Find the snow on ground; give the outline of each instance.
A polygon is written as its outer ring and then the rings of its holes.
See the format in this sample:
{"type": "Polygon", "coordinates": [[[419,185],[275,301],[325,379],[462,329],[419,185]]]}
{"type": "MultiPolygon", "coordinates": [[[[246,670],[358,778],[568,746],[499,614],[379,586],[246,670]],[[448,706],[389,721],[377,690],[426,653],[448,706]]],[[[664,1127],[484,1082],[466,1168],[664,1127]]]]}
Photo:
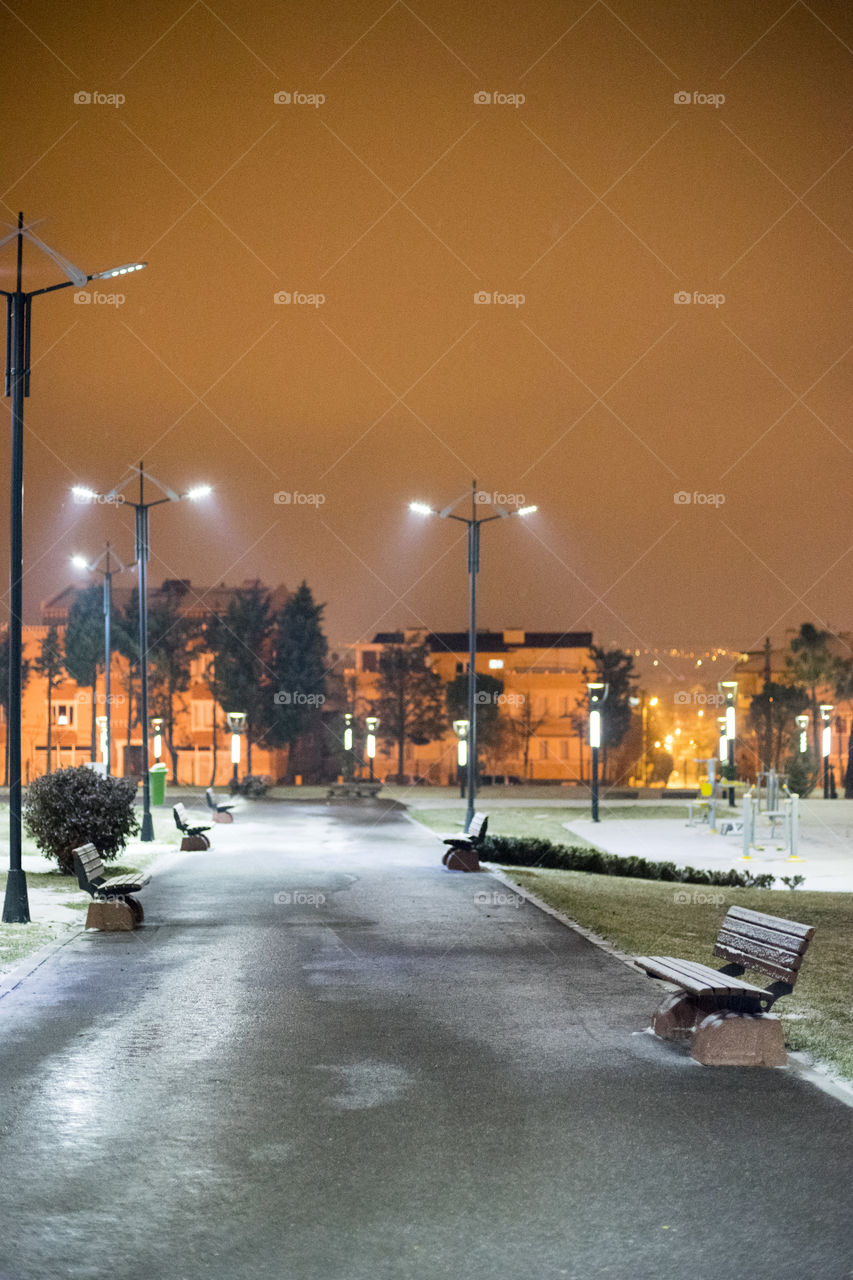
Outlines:
{"type": "Polygon", "coordinates": [[[790,862],[782,839],[771,840],[759,830],[756,843],[764,848],[752,848],[750,860],[744,860],[742,836],[724,836],[710,830],[707,825],[688,826],[683,819],[615,819],[608,822],[605,815],[598,825],[588,818],[571,820],[562,824],[568,832],[584,838],[609,853],[646,858],[651,861],[668,861],[705,870],[734,870],[776,875],[775,889],[782,889],[781,876],[805,876],[802,889],[853,892],[853,846],[844,827],[826,824],[820,816],[801,822],[799,848],[800,861],[790,862]]]}

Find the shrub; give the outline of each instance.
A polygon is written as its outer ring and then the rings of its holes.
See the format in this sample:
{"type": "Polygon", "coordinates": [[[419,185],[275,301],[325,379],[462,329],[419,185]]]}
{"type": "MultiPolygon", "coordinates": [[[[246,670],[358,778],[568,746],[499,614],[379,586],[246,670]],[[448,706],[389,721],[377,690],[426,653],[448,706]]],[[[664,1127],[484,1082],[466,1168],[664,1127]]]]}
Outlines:
{"type": "Polygon", "coordinates": [[[680,868],[670,861],[658,862],[634,856],[624,857],[588,848],[558,845],[546,839],[510,837],[489,835],[482,846],[482,853],[487,860],[506,865],[549,868],[654,880],[734,887],[770,888],[775,878],[771,875],[752,875],[748,872],[705,870],[689,867],[680,868]]]}
{"type": "Polygon", "coordinates": [[[257,798],[263,796],[272,784],[270,778],[265,775],[248,774],[236,782],[232,779],[229,785],[230,794],[234,795],[238,794],[250,798],[257,798]]]}
{"type": "Polygon", "coordinates": [[[57,770],[38,778],[29,785],[23,815],[25,828],[45,856],[55,860],[63,873],[74,874],[73,849],[91,841],[105,861],[115,858],[124,848],[129,838],[139,833],[140,827],[134,809],[136,785],[132,779],[104,777],[87,765],[57,770]]]}

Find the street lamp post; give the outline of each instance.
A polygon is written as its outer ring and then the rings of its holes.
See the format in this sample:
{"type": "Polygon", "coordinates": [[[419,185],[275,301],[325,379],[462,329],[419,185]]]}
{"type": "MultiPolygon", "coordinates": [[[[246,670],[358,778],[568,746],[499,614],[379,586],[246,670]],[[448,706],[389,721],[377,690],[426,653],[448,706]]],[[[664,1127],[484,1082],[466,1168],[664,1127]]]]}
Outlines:
{"type": "Polygon", "coordinates": [[[599,751],[602,740],[602,705],[606,699],[609,691],[609,684],[602,682],[587,682],[587,687],[589,702],[589,737],[592,759],[592,820],[596,823],[600,821],[599,814],[599,751]]]}
{"type": "Polygon", "coordinates": [[[0,247],[15,238],[17,244],[16,287],[14,291],[0,290],[7,300],[7,321],[5,395],[11,399],[11,447],[10,466],[11,488],[9,662],[9,687],[7,729],[7,750],[9,765],[10,861],[2,918],[6,923],[27,923],[30,919],[26,879],[22,866],[22,808],[21,713],[23,537],[23,448],[24,400],[30,393],[30,356],[31,304],[34,297],[71,287],[82,288],[93,280],[125,274],[141,269],[147,264],[136,263],[94,274],[86,274],[37,237],[30,227],[25,227],[23,213],[19,213],[17,227],[0,241],[0,247]],[[22,287],[23,243],[25,238],[53,260],[68,278],[58,284],[27,292],[22,287]]]}
{"type": "MultiPolygon", "coordinates": [[[[738,681],[731,680],[718,682],[718,690],[725,698],[725,731],[728,781],[733,783],[735,779],[735,761],[736,715],[735,700],[737,695],[738,681]]],[[[730,807],[734,807],[734,799],[735,791],[734,787],[730,785],[728,798],[730,807]]]]}
{"type": "Polygon", "coordinates": [[[247,712],[232,711],[226,713],[226,720],[231,733],[231,750],[232,772],[231,790],[236,793],[239,783],[239,767],[241,760],[241,736],[245,730],[247,712]]]}
{"type": "MultiPolygon", "coordinates": [[[[149,475],[148,479],[158,486],[166,496],[150,502],[144,502],[144,467],[141,461],[138,467],[131,470],[138,473],[139,491],[138,501],[125,500],[126,504],[135,508],[135,552],[138,571],[140,674],[143,789],[143,813],[141,840],[146,843],[155,840],[150,802],[148,690],[147,654],[148,648],[147,566],[150,552],[148,512],[152,507],[185,499],[195,500],[210,494],[210,485],[197,486],[182,494],[174,492],[149,475]]],[[[112,501],[131,479],[132,475],[105,496],[83,486],[75,486],[73,490],[78,499],[92,501],[104,497],[112,501]]]]}
{"type": "MultiPolygon", "coordinates": [[[[106,736],[105,757],[107,777],[111,772],[111,615],[112,572],[110,558],[111,552],[110,543],[106,542],[105,550],[95,562],[90,564],[82,555],[72,556],[72,564],[77,568],[91,572],[100,571],[104,577],[104,598],[103,602],[105,651],[105,688],[106,736]],[[105,558],[105,569],[100,569],[100,560],[105,558]]],[[[117,558],[120,572],[125,570],[126,566],[117,558]]]]}
{"type": "Polygon", "coordinates": [[[346,754],[345,763],[345,775],[348,780],[352,780],[354,774],[353,749],[353,712],[344,712],[344,733],[343,740],[344,750],[346,754]]]}
{"type": "Polygon", "coordinates": [[[476,660],[477,643],[476,630],[476,578],[479,568],[480,526],[495,520],[531,514],[537,510],[536,505],[524,506],[509,512],[499,507],[496,515],[480,518],[476,517],[477,501],[477,482],[473,480],[471,493],[472,513],[470,518],[458,515],[451,510],[461,498],[438,511],[425,503],[417,501],[409,503],[411,511],[423,515],[434,515],[459,521],[467,526],[467,557],[470,586],[469,617],[468,718],[468,745],[466,830],[473,821],[477,779],[476,660]]]}
{"type": "Polygon", "coordinates": [[[831,750],[831,714],[834,709],[834,704],[824,703],[819,705],[823,728],[822,729],[821,747],[823,760],[823,787],[824,799],[831,798],[831,791],[829,769],[829,762],[831,750]]]}
{"type": "Polygon", "coordinates": [[[808,747],[808,732],[809,718],[808,714],[801,714],[795,717],[799,730],[799,754],[806,754],[808,747]]]}
{"type": "Polygon", "coordinates": [[[369,778],[372,782],[374,778],[374,761],[376,753],[376,735],[380,722],[379,718],[374,716],[367,716],[365,719],[366,733],[366,752],[368,757],[369,767],[369,778]]]}
{"type": "Polygon", "coordinates": [[[465,798],[465,785],[468,763],[468,743],[469,723],[468,719],[458,719],[453,721],[453,729],[457,736],[457,771],[460,790],[460,798],[465,798]]]}

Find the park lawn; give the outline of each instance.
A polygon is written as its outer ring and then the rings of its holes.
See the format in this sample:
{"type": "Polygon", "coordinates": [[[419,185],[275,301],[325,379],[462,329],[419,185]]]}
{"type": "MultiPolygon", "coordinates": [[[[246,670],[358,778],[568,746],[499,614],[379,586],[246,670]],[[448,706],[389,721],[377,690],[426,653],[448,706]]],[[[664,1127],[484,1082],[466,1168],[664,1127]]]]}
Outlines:
{"type": "MultiPolygon", "coordinates": [[[[509,879],[629,954],[670,954],[716,966],[722,964],[712,954],[712,945],[728,906],[736,905],[813,924],[816,930],[793,993],[781,999],[775,1009],[783,1021],[788,1048],[807,1052],[847,1080],[853,1079],[853,894],[686,885],[566,871],[509,867],[502,868],[509,879]]],[[[746,973],[746,980],[764,987],[771,980],[760,973],[746,973]]],[[[661,989],[649,979],[650,1015],[661,989]]]]}
{"type": "MultiPolygon", "coordinates": [[[[556,843],[569,844],[584,848],[595,848],[590,842],[567,831],[561,824],[573,817],[587,816],[587,811],[567,809],[541,810],[521,808],[517,809],[496,809],[489,813],[489,833],[495,835],[532,837],[548,839],[556,843]]],[[[415,809],[408,810],[411,817],[432,830],[446,834],[462,830],[464,826],[464,810],[458,809],[415,809]]]]}

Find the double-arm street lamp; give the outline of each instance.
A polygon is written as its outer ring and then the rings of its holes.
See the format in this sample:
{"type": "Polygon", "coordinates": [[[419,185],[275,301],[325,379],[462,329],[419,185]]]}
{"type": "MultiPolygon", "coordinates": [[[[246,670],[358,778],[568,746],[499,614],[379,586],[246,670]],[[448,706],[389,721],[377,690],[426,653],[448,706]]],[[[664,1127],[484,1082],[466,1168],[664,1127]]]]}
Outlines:
{"type": "Polygon", "coordinates": [[[468,776],[466,822],[466,830],[473,820],[477,780],[476,662],[477,639],[476,634],[476,578],[479,568],[480,526],[495,520],[531,514],[538,509],[535,505],[520,507],[510,511],[498,507],[495,515],[477,518],[477,482],[473,480],[471,495],[472,513],[470,518],[455,514],[452,509],[461,498],[438,511],[424,502],[414,501],[409,504],[412,511],[421,515],[433,515],[458,521],[466,525],[468,530],[467,545],[468,569],[470,584],[469,629],[468,708],[468,776]]]}
{"type": "Polygon", "coordinates": [[[30,920],[26,879],[22,866],[22,757],[21,742],[23,526],[23,446],[24,400],[30,393],[31,304],[34,297],[71,287],[82,289],[92,280],[110,278],[140,270],[147,264],[138,262],[91,274],[83,272],[36,236],[31,227],[25,226],[23,213],[19,213],[17,227],[0,241],[0,248],[14,238],[17,242],[16,286],[13,291],[0,290],[7,300],[5,395],[11,399],[11,442],[10,465],[11,495],[9,662],[9,686],[7,728],[7,751],[9,766],[10,862],[2,918],[6,923],[26,923],[30,920]],[[26,292],[22,286],[23,242],[25,238],[45,254],[69,277],[57,284],[26,292]]]}
{"type": "MultiPolygon", "coordinates": [[[[111,602],[113,571],[111,567],[111,552],[110,543],[106,542],[105,551],[91,564],[81,555],[73,555],[72,563],[76,569],[91,572],[102,572],[104,579],[104,597],[103,601],[105,652],[105,748],[104,753],[107,776],[111,773],[111,602]],[[105,568],[100,568],[101,560],[105,560],[105,568]]],[[[116,556],[120,573],[127,568],[116,556]]],[[[95,708],[91,710],[94,717],[95,708]]]]}
{"type": "MultiPolygon", "coordinates": [[[[144,502],[144,469],[142,462],[131,470],[138,474],[139,490],[138,502],[125,499],[125,504],[135,508],[135,553],[138,572],[140,673],[141,695],[143,793],[143,815],[141,841],[148,842],[155,840],[150,804],[148,693],[147,655],[148,647],[147,569],[150,549],[148,512],[152,507],[185,499],[194,500],[207,496],[211,492],[210,485],[197,486],[180,495],[169,489],[149,474],[148,478],[166,495],[154,501],[144,502]]],[[[75,486],[74,492],[78,499],[85,501],[113,501],[125,486],[133,479],[132,475],[105,496],[83,486],[75,486]]]]}

